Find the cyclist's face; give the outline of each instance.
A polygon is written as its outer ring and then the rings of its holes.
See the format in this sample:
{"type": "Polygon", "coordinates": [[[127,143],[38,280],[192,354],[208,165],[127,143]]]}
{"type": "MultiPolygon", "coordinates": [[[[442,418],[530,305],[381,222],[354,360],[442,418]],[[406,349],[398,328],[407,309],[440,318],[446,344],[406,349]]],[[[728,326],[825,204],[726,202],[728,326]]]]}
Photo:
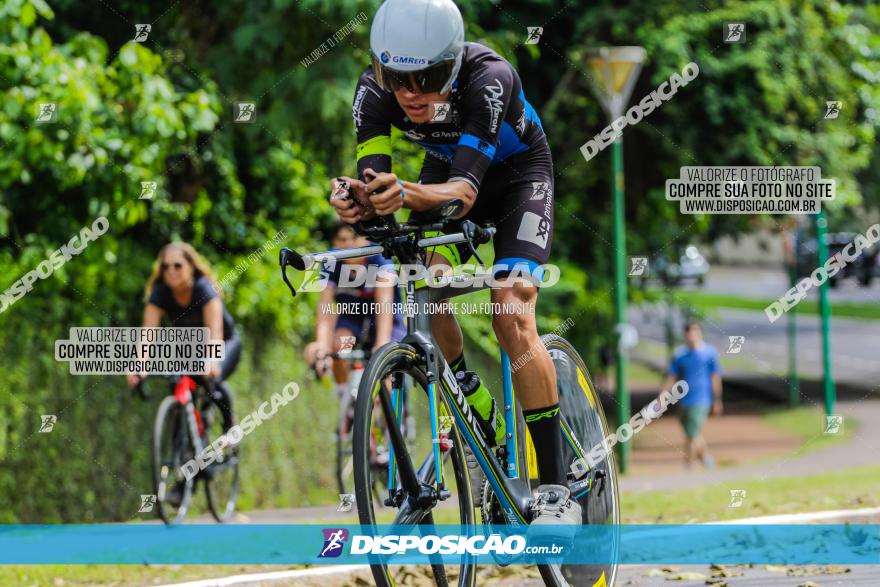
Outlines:
{"type": "Polygon", "coordinates": [[[435,102],[444,102],[448,100],[450,92],[443,94],[438,92],[426,93],[418,93],[412,92],[401,86],[394,94],[399,104],[409,119],[416,123],[426,123],[430,121],[432,115],[431,108],[431,104],[435,102]]]}
{"type": "Polygon", "coordinates": [[[185,284],[191,284],[193,276],[193,268],[180,250],[172,248],[166,252],[162,261],[162,274],[164,282],[171,288],[175,288],[185,284]]]}
{"type": "MultiPolygon", "coordinates": [[[[354,230],[346,228],[339,230],[333,238],[332,243],[333,247],[339,249],[351,248],[365,246],[369,243],[366,238],[356,234],[354,230]]],[[[345,259],[343,263],[362,263],[363,259],[345,259]]]]}

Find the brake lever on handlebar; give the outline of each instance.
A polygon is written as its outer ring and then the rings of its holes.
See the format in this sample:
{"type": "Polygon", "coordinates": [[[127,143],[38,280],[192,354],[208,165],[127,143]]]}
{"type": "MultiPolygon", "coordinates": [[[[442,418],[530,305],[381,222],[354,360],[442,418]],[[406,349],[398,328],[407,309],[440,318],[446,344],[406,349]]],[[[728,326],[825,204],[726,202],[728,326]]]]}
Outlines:
{"type": "Polygon", "coordinates": [[[287,247],[281,249],[279,256],[279,264],[281,268],[282,276],[283,280],[290,290],[293,297],[296,297],[296,290],[290,282],[286,273],[287,266],[291,266],[301,271],[305,269],[305,263],[302,256],[287,247]]]}
{"type": "Polygon", "coordinates": [[[480,231],[480,229],[476,224],[469,220],[466,220],[461,222],[461,230],[466,239],[471,252],[480,264],[481,266],[485,266],[485,264],[477,252],[473,244],[474,239],[480,231]]]}

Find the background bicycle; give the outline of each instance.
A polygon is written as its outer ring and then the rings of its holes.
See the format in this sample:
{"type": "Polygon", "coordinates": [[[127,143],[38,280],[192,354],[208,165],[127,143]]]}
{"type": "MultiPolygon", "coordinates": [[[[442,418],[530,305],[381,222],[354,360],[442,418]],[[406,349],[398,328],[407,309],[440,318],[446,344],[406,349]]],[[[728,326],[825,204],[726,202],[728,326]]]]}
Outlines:
{"type": "MultiPolygon", "coordinates": [[[[190,509],[197,482],[201,481],[204,486],[208,508],[217,522],[227,522],[234,513],[239,491],[240,446],[225,446],[215,450],[204,451],[207,447],[222,437],[224,433],[221,414],[216,403],[213,383],[205,378],[185,376],[162,377],[171,383],[171,394],[161,400],[156,415],[152,443],[152,471],[159,516],[167,524],[179,523],[184,519],[190,509]],[[209,455],[213,458],[203,469],[198,457],[208,460],[209,455]]],[[[142,398],[146,399],[151,396],[145,389],[143,380],[135,387],[142,398]]]]}

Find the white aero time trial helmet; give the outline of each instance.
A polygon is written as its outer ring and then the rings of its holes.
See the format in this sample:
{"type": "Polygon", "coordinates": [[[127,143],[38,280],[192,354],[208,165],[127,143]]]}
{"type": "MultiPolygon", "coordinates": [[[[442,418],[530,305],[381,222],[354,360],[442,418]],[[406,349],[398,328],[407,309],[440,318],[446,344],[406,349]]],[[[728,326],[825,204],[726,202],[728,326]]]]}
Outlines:
{"type": "Polygon", "coordinates": [[[373,68],[376,79],[385,90],[393,92],[402,87],[417,93],[448,92],[460,69],[464,42],[464,26],[460,12],[452,0],[387,0],[380,6],[372,23],[370,39],[373,68]]]}

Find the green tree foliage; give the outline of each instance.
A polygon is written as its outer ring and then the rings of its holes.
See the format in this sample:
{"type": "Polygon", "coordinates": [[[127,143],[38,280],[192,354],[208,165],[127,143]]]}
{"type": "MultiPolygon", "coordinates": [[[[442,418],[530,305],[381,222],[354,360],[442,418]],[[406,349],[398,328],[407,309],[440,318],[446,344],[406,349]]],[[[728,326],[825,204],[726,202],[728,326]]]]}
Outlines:
{"type": "MultiPolygon", "coordinates": [[[[174,239],[189,240],[212,263],[219,278],[234,273],[224,299],[245,334],[246,360],[232,382],[242,411],[251,408],[291,380],[304,381],[300,347],[312,328],[315,296],[291,297],[277,276],[277,249],[259,251],[280,230],[291,247],[319,247],[319,229],[333,217],[324,201],[328,177],[354,172],[355,141],[350,110],[356,79],[368,62],[369,22],[377,4],[366,0],[178,3],[161,13],[152,4],[127,0],[112,2],[7,0],[0,5],[0,259],[4,290],[100,216],[109,218],[111,229],[0,315],[0,521],[127,520],[149,487],[148,450],[153,406],[132,401],[119,378],[72,377],[53,359],[53,343],[75,325],[134,325],[141,319],[143,286],[159,247],[174,239]],[[236,101],[256,103],[256,123],[235,124],[232,110],[236,101]],[[360,21],[312,64],[302,62],[346,24],[360,21]],[[58,414],[57,433],[36,434],[40,414],[58,414]],[[36,124],[39,105],[57,104],[57,121],[36,124]],[[135,23],[153,23],[147,41],[134,43],[135,23]],[[140,200],[141,181],[159,184],[155,198],[140,200]]],[[[608,124],[589,86],[584,50],[597,45],[643,45],[649,57],[633,94],[633,104],[690,61],[698,63],[701,75],[641,123],[624,131],[629,251],[644,253],[743,229],[756,221],[745,217],[687,217],[663,198],[664,182],[685,165],[817,165],[839,185],[831,223],[842,224],[878,206],[878,105],[880,101],[880,8],[871,2],[842,4],[817,0],[757,0],[735,3],[707,0],[686,9],[673,0],[583,3],[560,0],[516,0],[504,2],[461,2],[469,39],[490,45],[518,67],[527,95],[542,117],[556,165],[556,228],[553,261],[561,265],[563,281],[541,293],[538,324],[545,333],[571,318],[575,325],[564,333],[591,360],[601,345],[611,343],[611,245],[608,153],[585,162],[578,148],[608,124]],[[722,43],[723,22],[746,22],[748,42],[739,46],[722,43]],[[823,120],[826,100],[843,101],[840,119],[823,120]],[[540,44],[524,44],[528,26],[544,26],[540,44]]],[[[328,471],[316,467],[332,420],[332,400],[324,393],[279,415],[265,434],[255,434],[246,457],[246,506],[294,505],[327,498],[328,471]]],[[[395,170],[407,180],[417,177],[423,154],[394,133],[395,170]]],[[[474,339],[493,340],[488,320],[467,319],[462,326],[474,339]]]]}

